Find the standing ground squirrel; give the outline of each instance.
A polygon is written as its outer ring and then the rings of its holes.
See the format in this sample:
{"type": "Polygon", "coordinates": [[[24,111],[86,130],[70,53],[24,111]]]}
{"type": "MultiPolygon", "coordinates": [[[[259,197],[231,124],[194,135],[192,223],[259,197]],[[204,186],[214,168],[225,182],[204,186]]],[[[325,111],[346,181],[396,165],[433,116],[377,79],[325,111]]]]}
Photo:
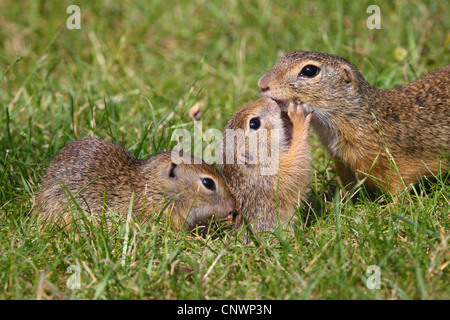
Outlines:
{"type": "Polygon", "coordinates": [[[242,225],[244,219],[249,222],[255,231],[271,230],[280,224],[284,225],[292,219],[296,208],[304,196],[309,180],[311,165],[311,156],[308,132],[311,116],[304,117],[301,104],[290,103],[287,112],[282,112],[276,102],[267,98],[261,98],[235,113],[226,126],[221,148],[221,152],[223,159],[222,169],[229,182],[230,189],[236,200],[237,215],[235,217],[235,229],[239,229],[242,225]]]}
{"type": "Polygon", "coordinates": [[[235,203],[221,174],[214,168],[206,163],[194,164],[194,157],[188,156],[192,164],[174,164],[171,159],[171,152],[161,152],[145,160],[138,160],[121,146],[98,139],[86,139],[69,143],[59,151],[50,164],[44,176],[38,196],[38,211],[46,219],[63,215],[64,221],[69,222],[71,215],[67,207],[70,197],[67,193],[68,189],[82,209],[93,214],[99,214],[102,210],[105,196],[105,212],[112,210],[123,215],[127,214],[132,192],[134,192],[133,213],[140,218],[147,219],[154,214],[159,214],[169,200],[173,199],[164,214],[168,212],[172,227],[177,230],[183,227],[192,228],[198,222],[216,217],[222,219],[233,213],[235,203]]]}
{"type": "Polygon", "coordinates": [[[328,54],[304,51],[296,51],[286,55],[267,73],[261,77],[258,83],[264,95],[277,101],[282,108],[286,106],[286,102],[295,99],[304,103],[306,113],[313,113],[312,124],[331,154],[342,162],[337,164],[339,174],[344,184],[351,186],[361,177],[360,173],[367,173],[371,177],[365,180],[371,190],[378,185],[394,194],[410,184],[417,182],[420,175],[431,175],[448,168],[448,162],[439,160],[439,156],[450,153],[450,64],[411,83],[395,89],[377,89],[368,84],[360,72],[345,59],[328,54]],[[392,162],[396,165],[402,179],[393,167],[392,162]]]}

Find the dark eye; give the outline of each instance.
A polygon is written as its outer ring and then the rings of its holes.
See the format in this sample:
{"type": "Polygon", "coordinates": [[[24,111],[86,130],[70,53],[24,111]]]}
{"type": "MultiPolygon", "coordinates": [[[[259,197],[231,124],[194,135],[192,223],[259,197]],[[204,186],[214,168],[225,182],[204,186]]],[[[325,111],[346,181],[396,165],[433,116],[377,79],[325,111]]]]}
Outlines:
{"type": "Polygon", "coordinates": [[[251,129],[252,129],[256,130],[260,128],[261,124],[261,122],[259,118],[257,117],[251,119],[249,124],[251,129]]]}
{"type": "Polygon", "coordinates": [[[216,189],[215,183],[212,179],[208,178],[203,178],[202,180],[202,184],[208,189],[212,191],[215,191],[216,189]]]}
{"type": "Polygon", "coordinates": [[[300,76],[304,76],[309,78],[313,78],[313,77],[317,76],[320,71],[320,68],[313,65],[308,65],[304,67],[303,67],[299,75],[300,76]]]}

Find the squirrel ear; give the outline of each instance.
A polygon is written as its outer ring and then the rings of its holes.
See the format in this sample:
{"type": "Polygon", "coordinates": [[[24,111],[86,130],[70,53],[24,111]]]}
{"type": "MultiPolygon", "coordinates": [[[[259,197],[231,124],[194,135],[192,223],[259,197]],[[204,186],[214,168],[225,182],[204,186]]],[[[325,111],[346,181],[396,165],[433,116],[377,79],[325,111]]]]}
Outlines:
{"type": "Polygon", "coordinates": [[[356,80],[353,72],[349,66],[343,65],[340,71],[341,78],[343,82],[347,85],[352,87],[354,90],[357,86],[357,82],[356,80]]]}
{"type": "Polygon", "coordinates": [[[177,165],[176,164],[172,162],[170,165],[169,172],[169,179],[176,180],[178,179],[176,169],[177,165]]]}

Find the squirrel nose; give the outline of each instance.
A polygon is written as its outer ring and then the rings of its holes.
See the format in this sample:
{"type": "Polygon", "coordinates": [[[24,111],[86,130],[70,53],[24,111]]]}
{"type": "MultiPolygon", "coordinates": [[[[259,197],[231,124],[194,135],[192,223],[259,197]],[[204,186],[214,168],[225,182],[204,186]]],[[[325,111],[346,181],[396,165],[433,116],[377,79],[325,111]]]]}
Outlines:
{"type": "Polygon", "coordinates": [[[225,204],[222,204],[220,208],[217,209],[218,218],[221,219],[223,219],[231,215],[234,215],[236,212],[236,210],[234,202],[232,203],[234,204],[229,203],[225,204]]]}
{"type": "Polygon", "coordinates": [[[235,204],[233,200],[233,203],[228,205],[225,209],[225,210],[228,214],[229,215],[234,213],[235,211],[235,204]]]}
{"type": "Polygon", "coordinates": [[[267,83],[266,77],[264,75],[259,79],[258,84],[258,85],[262,91],[263,92],[264,92],[270,89],[267,83]]]}
{"type": "Polygon", "coordinates": [[[233,201],[226,206],[225,211],[226,211],[228,215],[234,214],[236,211],[236,204],[234,198],[233,201]]]}

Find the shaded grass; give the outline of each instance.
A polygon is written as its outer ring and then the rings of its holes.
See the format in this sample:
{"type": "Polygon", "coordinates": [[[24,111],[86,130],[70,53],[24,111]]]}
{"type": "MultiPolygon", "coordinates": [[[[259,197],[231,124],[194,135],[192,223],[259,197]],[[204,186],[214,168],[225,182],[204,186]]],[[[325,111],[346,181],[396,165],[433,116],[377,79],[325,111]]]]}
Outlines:
{"type": "Polygon", "coordinates": [[[58,150],[69,141],[93,135],[120,142],[136,156],[143,158],[173,146],[170,136],[177,127],[193,131],[193,123],[186,112],[194,105],[204,105],[201,117],[203,128],[222,129],[236,109],[260,96],[256,83],[259,77],[274,65],[282,52],[301,49],[329,52],[349,59],[361,70],[371,84],[383,88],[401,85],[449,62],[449,5],[444,1],[397,1],[382,5],[382,30],[370,30],[365,27],[368,3],[351,1],[333,2],[291,2],[280,5],[267,1],[129,2],[95,1],[81,5],[82,30],[68,30],[65,26],[67,1],[25,1],[15,4],[0,0],[0,84],[0,263],[0,299],[362,299],[449,299],[448,244],[450,193],[447,173],[405,195],[409,202],[406,206],[387,206],[384,197],[349,201],[349,195],[337,188],[332,163],[317,138],[313,136],[314,171],[310,194],[317,201],[301,209],[302,219],[294,235],[277,232],[261,235],[261,245],[244,245],[239,238],[227,231],[200,236],[201,231],[173,233],[165,221],[152,220],[144,225],[132,220],[128,225],[125,217],[116,217],[116,229],[97,228],[80,219],[70,230],[54,228],[42,229],[31,212],[44,170],[58,150]],[[381,289],[373,290],[366,288],[367,268],[372,265],[380,266],[381,289]],[[69,265],[79,266],[81,290],[70,290],[67,286],[69,265]]]}

